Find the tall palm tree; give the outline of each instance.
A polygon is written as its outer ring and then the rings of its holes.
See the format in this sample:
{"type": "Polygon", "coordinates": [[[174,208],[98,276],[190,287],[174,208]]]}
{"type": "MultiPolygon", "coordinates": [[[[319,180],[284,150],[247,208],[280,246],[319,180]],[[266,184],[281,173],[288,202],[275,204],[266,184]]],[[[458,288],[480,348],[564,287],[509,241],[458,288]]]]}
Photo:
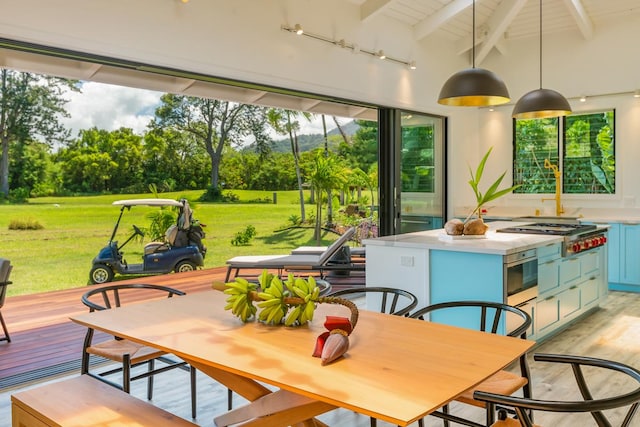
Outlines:
{"type": "Polygon", "coordinates": [[[302,176],[300,166],[300,157],[297,132],[300,130],[300,124],[297,119],[301,117],[309,121],[314,116],[310,113],[306,112],[272,108],[268,111],[267,116],[268,122],[277,133],[283,135],[288,135],[290,141],[292,153],[294,158],[294,162],[299,192],[301,215],[301,221],[304,223],[306,219],[304,203],[304,198],[302,176]]]}
{"type": "Polygon", "coordinates": [[[347,182],[346,170],[340,164],[335,156],[325,154],[318,151],[309,175],[310,183],[317,195],[316,204],[315,238],[318,246],[321,240],[322,216],[322,206],[323,192],[329,196],[332,189],[337,189],[344,188],[347,182]]]}

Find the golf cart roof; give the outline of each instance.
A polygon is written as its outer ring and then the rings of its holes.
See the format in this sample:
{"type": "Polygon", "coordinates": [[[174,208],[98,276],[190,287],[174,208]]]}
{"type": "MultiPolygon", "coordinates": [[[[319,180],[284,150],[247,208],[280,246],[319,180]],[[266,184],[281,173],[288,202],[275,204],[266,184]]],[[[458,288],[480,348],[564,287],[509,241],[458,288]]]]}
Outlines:
{"type": "Polygon", "coordinates": [[[153,206],[170,206],[183,207],[183,204],[181,202],[171,199],[149,198],[151,199],[139,199],[119,200],[112,203],[113,205],[122,206],[136,206],[140,205],[153,206]]]}

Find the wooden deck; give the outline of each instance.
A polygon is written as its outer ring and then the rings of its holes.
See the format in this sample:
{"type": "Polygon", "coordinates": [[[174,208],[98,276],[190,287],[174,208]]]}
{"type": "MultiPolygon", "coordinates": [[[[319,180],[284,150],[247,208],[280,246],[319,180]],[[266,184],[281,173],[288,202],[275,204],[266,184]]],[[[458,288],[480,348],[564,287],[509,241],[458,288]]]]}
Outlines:
{"type": "MultiPolygon", "coordinates": [[[[2,311],[12,339],[10,343],[0,341],[0,390],[59,374],[79,370],[82,343],[86,329],[70,321],[69,316],[89,310],[81,303],[81,295],[88,290],[87,286],[77,288],[37,294],[8,297],[2,311]]],[[[210,289],[213,281],[224,281],[226,273],[226,266],[185,273],[141,277],[120,282],[161,284],[176,288],[186,293],[198,292],[210,289]]],[[[335,290],[365,284],[362,276],[331,279],[332,286],[335,290]]]]}

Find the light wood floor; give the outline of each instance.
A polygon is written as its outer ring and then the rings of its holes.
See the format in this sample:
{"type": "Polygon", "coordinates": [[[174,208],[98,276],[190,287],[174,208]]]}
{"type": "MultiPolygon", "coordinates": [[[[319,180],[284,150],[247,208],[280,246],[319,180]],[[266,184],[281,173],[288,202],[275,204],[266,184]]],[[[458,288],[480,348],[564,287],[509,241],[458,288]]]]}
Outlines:
{"type": "MultiPolygon", "coordinates": [[[[586,318],[535,348],[532,352],[547,353],[579,354],[616,360],[640,368],[640,294],[612,292],[603,306],[586,318]]],[[[188,374],[179,370],[157,376],[153,403],[185,418],[190,420],[190,404],[188,386],[188,374]]],[[[577,397],[571,373],[531,360],[534,397],[546,399],[568,399],[577,397]]],[[[198,377],[198,418],[194,421],[203,426],[213,426],[213,417],[226,411],[226,389],[200,373],[198,377]]],[[[335,410],[318,418],[334,427],[365,427],[369,425],[369,418],[350,411],[335,410]]],[[[589,416],[537,414],[536,422],[547,427],[567,427],[596,425],[589,416]]],[[[589,379],[598,385],[594,388],[604,393],[620,392],[625,386],[615,379],[607,376],[591,375],[589,379]]],[[[0,397],[0,427],[10,427],[10,395],[24,388],[4,390],[0,397]]],[[[455,407],[453,411],[481,420],[484,414],[474,409],[455,407]]],[[[136,382],[132,394],[144,399],[144,382],[136,382]]],[[[440,426],[442,422],[428,416],[426,426],[440,426]]],[[[380,427],[388,427],[389,423],[377,422],[380,427]]],[[[235,406],[242,404],[240,398],[236,397],[235,406]]],[[[640,415],[633,424],[640,426],[640,415]]]]}

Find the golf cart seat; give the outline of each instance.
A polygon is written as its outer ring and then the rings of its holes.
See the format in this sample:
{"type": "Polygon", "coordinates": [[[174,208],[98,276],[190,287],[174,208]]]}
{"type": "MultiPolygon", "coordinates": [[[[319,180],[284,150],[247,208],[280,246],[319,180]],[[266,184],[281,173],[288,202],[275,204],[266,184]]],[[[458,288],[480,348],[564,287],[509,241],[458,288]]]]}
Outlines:
{"type": "Polygon", "coordinates": [[[170,247],[168,243],[164,242],[150,242],[145,245],[144,250],[144,255],[146,255],[158,252],[166,251],[170,249],[170,247]]]}

